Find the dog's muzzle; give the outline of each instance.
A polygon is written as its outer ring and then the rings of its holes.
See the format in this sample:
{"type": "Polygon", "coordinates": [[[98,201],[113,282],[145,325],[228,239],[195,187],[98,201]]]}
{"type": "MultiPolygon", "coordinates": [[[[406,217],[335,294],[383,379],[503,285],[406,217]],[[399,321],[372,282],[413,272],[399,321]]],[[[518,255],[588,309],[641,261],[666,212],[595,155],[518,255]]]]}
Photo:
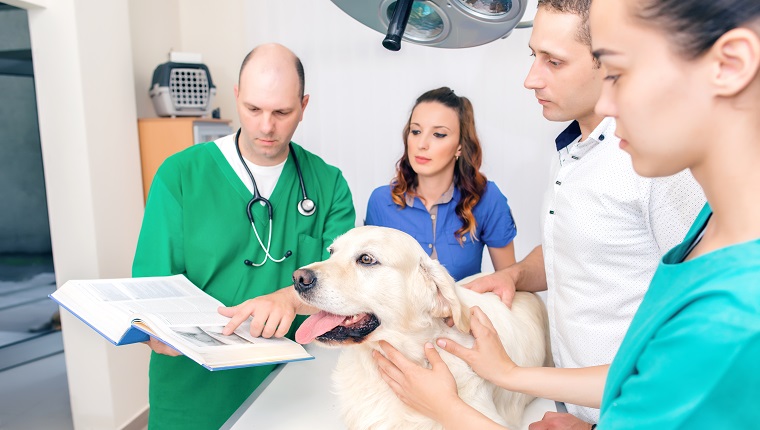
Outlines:
{"type": "MultiPolygon", "coordinates": [[[[309,317],[301,326],[296,334],[296,340],[300,343],[308,343],[316,339],[325,343],[360,343],[381,324],[375,315],[370,313],[364,313],[353,315],[339,315],[322,311],[309,317]]],[[[298,294],[308,303],[308,299],[317,284],[317,277],[315,271],[305,268],[300,268],[293,273],[293,285],[298,294]]]]}

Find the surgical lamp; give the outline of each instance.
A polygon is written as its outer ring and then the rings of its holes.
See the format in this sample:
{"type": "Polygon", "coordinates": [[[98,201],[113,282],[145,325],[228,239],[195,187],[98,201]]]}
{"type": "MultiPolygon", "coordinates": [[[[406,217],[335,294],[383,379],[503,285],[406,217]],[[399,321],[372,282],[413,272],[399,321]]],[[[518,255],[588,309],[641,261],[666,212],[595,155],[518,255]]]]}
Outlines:
{"type": "Polygon", "coordinates": [[[532,22],[520,22],[526,10],[527,0],[332,0],[338,7],[358,21],[371,28],[386,35],[382,46],[397,52],[400,48],[401,39],[416,44],[444,48],[461,48],[481,45],[509,35],[514,28],[532,27],[532,22]]]}

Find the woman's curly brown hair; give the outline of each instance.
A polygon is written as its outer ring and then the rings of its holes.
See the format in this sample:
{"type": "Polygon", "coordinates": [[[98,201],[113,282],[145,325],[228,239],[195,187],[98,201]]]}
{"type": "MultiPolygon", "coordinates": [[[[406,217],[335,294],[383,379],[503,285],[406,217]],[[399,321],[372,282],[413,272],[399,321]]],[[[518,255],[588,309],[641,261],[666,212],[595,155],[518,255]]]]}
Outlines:
{"type": "MultiPolygon", "coordinates": [[[[461,197],[455,209],[456,214],[462,222],[462,226],[454,233],[461,245],[465,233],[469,233],[475,241],[476,221],[472,211],[480,199],[486,187],[487,179],[479,170],[482,162],[482,151],[476,131],[473,108],[471,102],[465,97],[458,96],[449,87],[443,87],[423,93],[416,101],[412,113],[419,103],[433,102],[442,104],[454,110],[459,117],[461,154],[455,165],[454,172],[454,186],[459,190],[461,197]]],[[[404,193],[414,193],[418,183],[418,177],[412,168],[408,158],[408,137],[410,130],[411,114],[403,131],[404,153],[396,165],[396,175],[391,183],[392,200],[402,208],[406,207],[404,193]]]]}

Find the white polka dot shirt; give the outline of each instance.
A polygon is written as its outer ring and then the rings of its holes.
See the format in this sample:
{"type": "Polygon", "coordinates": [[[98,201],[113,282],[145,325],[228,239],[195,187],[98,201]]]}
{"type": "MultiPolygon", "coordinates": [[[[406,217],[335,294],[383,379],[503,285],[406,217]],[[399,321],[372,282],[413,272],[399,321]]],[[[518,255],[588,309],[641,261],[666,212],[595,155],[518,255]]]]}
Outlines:
{"type": "MultiPolygon", "coordinates": [[[[688,170],[667,178],[642,178],[634,172],[629,155],[619,148],[614,119],[606,117],[585,141],[579,142],[579,138],[558,152],[552,164],[552,184],[545,194],[542,213],[543,239],[542,245],[548,290],[547,299],[553,357],[556,367],[571,368],[610,364],[642,299],[662,255],[681,242],[706,200],[702,191],[688,170]]],[[[589,422],[598,422],[599,409],[583,408],[568,404],[568,411],[589,422]]]]}

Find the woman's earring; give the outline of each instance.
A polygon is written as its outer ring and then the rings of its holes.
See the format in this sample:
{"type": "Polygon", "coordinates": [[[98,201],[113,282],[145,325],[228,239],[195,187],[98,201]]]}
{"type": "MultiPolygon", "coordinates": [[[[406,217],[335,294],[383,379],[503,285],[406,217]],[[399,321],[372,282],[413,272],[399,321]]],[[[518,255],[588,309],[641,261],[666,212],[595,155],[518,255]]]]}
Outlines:
{"type": "Polygon", "coordinates": [[[455,160],[458,161],[460,156],[459,155],[455,155],[455,160]]]}

